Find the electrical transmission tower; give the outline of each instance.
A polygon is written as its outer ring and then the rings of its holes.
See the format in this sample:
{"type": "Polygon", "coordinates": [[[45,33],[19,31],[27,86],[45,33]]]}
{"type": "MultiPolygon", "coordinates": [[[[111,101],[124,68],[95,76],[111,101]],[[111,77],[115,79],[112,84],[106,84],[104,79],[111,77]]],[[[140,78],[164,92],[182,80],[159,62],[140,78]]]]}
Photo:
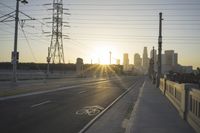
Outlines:
{"type": "Polygon", "coordinates": [[[49,73],[49,65],[51,61],[53,64],[57,62],[60,63],[65,63],[64,57],[63,44],[63,36],[62,32],[63,22],[63,5],[62,0],[53,0],[53,8],[51,10],[53,11],[52,20],[52,27],[51,40],[50,47],[48,47],[48,54],[47,61],[48,65],[47,69],[47,73],[49,73]]]}

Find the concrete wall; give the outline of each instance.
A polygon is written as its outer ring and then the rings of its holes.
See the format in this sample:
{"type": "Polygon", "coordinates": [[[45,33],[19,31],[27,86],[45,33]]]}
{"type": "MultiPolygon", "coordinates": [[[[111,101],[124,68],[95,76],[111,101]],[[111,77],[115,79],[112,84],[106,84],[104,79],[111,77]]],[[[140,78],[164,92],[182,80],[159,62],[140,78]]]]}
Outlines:
{"type": "Polygon", "coordinates": [[[184,84],[181,84],[170,81],[167,80],[166,82],[166,86],[165,95],[171,102],[176,108],[178,111],[181,117],[184,118],[185,110],[185,94],[186,96],[185,91],[186,93],[185,89],[186,89],[184,84]]]}
{"type": "Polygon", "coordinates": [[[165,86],[166,82],[164,78],[163,78],[161,79],[160,80],[160,87],[159,87],[163,95],[165,95],[166,85],[165,86]]]}
{"type": "Polygon", "coordinates": [[[160,87],[159,87],[163,95],[164,94],[168,99],[168,100],[172,103],[179,113],[181,117],[182,118],[188,121],[189,124],[195,129],[197,133],[200,133],[200,89],[194,89],[198,87],[198,86],[194,84],[184,83],[181,84],[167,80],[163,79],[160,79],[160,87]]]}
{"type": "Polygon", "coordinates": [[[200,133],[200,90],[198,90],[194,88],[192,88],[189,93],[188,104],[188,109],[187,120],[192,127],[199,133],[200,133]]]}
{"type": "MultiPolygon", "coordinates": [[[[40,72],[38,71],[31,70],[27,71],[18,71],[17,75],[17,79],[20,80],[25,80],[40,79],[45,79],[47,75],[45,74],[47,73],[40,71],[40,72]]],[[[48,78],[60,78],[71,77],[75,77],[75,71],[66,71],[60,72],[54,71],[56,72],[50,73],[48,78]]],[[[0,72],[0,81],[10,81],[12,78],[12,72],[5,70],[4,72],[0,72]]]]}

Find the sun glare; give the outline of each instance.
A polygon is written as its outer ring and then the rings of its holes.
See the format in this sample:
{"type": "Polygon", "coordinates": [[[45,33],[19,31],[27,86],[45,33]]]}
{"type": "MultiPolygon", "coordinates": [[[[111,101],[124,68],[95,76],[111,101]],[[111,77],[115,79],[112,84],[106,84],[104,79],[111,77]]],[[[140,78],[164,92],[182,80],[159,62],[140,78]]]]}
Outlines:
{"type": "Polygon", "coordinates": [[[111,50],[110,45],[108,45],[105,43],[100,43],[102,44],[97,43],[95,46],[94,51],[92,53],[92,57],[94,60],[98,60],[98,63],[103,64],[109,64],[109,60],[110,54],[109,53],[112,49],[111,50]]]}

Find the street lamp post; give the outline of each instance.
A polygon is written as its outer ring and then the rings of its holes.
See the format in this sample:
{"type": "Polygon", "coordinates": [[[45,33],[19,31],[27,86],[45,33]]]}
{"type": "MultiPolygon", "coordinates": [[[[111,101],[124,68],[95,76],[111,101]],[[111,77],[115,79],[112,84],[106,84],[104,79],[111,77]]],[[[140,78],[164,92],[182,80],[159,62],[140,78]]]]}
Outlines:
{"type": "Polygon", "coordinates": [[[12,53],[12,57],[13,71],[13,77],[12,81],[15,83],[17,80],[17,75],[16,77],[17,71],[17,64],[19,57],[19,52],[17,50],[18,33],[18,29],[19,15],[19,1],[22,1],[20,2],[25,4],[29,3],[25,0],[16,0],[16,11],[15,15],[16,13],[15,18],[15,28],[14,43],[14,51],[12,53]]]}
{"type": "Polygon", "coordinates": [[[162,13],[159,13],[159,30],[158,45],[158,65],[157,80],[156,87],[158,88],[160,84],[160,79],[162,71],[162,22],[163,18],[162,17],[162,13]]]}

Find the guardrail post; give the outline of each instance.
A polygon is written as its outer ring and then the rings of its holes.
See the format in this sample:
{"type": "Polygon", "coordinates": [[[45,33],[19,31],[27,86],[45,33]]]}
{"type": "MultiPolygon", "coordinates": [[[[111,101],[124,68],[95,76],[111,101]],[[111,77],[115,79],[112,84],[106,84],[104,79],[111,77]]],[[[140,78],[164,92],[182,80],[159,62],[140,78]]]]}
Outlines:
{"type": "Polygon", "coordinates": [[[166,89],[166,83],[167,79],[165,77],[164,79],[164,86],[163,84],[164,88],[163,95],[165,95],[166,89]]]}
{"type": "Polygon", "coordinates": [[[184,84],[184,94],[185,92],[183,101],[184,107],[184,109],[183,112],[184,110],[183,115],[183,119],[187,121],[188,105],[189,93],[190,89],[188,85],[186,84],[184,84]]]}

